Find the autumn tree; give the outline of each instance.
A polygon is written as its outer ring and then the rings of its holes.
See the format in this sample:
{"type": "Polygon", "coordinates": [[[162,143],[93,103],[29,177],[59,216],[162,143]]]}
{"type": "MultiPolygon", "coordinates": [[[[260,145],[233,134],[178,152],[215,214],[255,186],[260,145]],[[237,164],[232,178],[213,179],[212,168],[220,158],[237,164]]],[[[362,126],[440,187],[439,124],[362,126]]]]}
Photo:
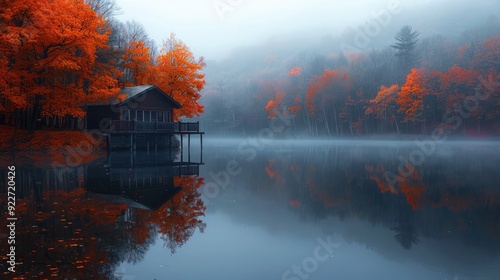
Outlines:
{"type": "Polygon", "coordinates": [[[368,102],[371,104],[366,108],[365,114],[369,115],[373,115],[377,119],[384,119],[384,123],[390,123],[394,122],[397,132],[400,133],[399,129],[397,117],[398,111],[398,106],[396,102],[398,96],[399,86],[395,84],[389,87],[381,86],[378,92],[376,97],[368,102]]]}
{"type": "Polygon", "coordinates": [[[0,21],[2,21],[0,43],[1,62],[8,66],[6,76],[2,76],[0,96],[11,110],[16,110],[18,125],[24,127],[33,129],[37,120],[42,116],[54,119],[68,116],[81,117],[85,116],[84,104],[103,102],[120,96],[113,67],[102,65],[96,59],[97,50],[107,48],[108,31],[105,27],[105,21],[82,0],[68,1],[63,0],[47,1],[49,0],[33,1],[8,0],[1,3],[0,21]]]}
{"type": "Polygon", "coordinates": [[[340,135],[339,118],[338,112],[341,106],[352,86],[351,78],[349,74],[339,69],[335,69],[331,70],[325,70],[321,76],[316,76],[312,78],[307,89],[306,98],[305,102],[308,110],[308,114],[324,121],[325,129],[330,136],[330,127],[328,119],[327,108],[333,111],[333,115],[336,135],[340,135]]]}
{"type": "Polygon", "coordinates": [[[480,47],[480,51],[476,53],[473,59],[472,64],[473,68],[476,69],[485,71],[495,70],[496,72],[500,72],[500,35],[496,35],[488,38],[484,41],[480,47]]]}
{"type": "Polygon", "coordinates": [[[125,84],[130,86],[139,85],[143,85],[146,80],[150,74],[151,68],[150,62],[151,60],[150,56],[149,49],[144,42],[140,41],[132,41],[126,49],[125,55],[123,57],[123,62],[122,66],[124,69],[124,75],[123,80],[125,84]]]}
{"type": "Polygon", "coordinates": [[[451,109],[458,105],[469,93],[474,94],[474,86],[477,82],[479,75],[479,71],[465,69],[457,66],[453,66],[441,75],[441,92],[446,98],[446,108],[451,109]]]}
{"type": "Polygon", "coordinates": [[[294,77],[300,76],[302,72],[302,68],[298,67],[299,66],[294,66],[293,69],[292,67],[288,73],[288,76],[296,76],[294,77]]]}
{"type": "Polygon", "coordinates": [[[271,119],[276,119],[278,116],[278,114],[282,114],[282,105],[283,99],[286,95],[285,92],[281,91],[276,93],[274,98],[270,100],[269,101],[266,106],[265,109],[268,113],[268,117],[271,119]]]}
{"type": "Polygon", "coordinates": [[[423,70],[413,68],[407,76],[406,81],[403,85],[398,93],[397,102],[400,107],[399,110],[400,112],[404,112],[405,116],[402,122],[423,122],[423,100],[424,96],[428,93],[425,87],[423,77],[423,70]]]}
{"type": "Polygon", "coordinates": [[[157,66],[154,68],[155,74],[152,80],[156,85],[171,97],[180,103],[183,107],[175,111],[173,119],[178,120],[182,117],[192,117],[199,116],[203,111],[203,106],[197,103],[201,96],[200,92],[203,88],[205,84],[204,76],[201,72],[205,65],[203,57],[196,60],[189,48],[180,40],[175,37],[175,34],[171,34],[170,38],[164,42],[163,46],[157,59],[157,66]]]}

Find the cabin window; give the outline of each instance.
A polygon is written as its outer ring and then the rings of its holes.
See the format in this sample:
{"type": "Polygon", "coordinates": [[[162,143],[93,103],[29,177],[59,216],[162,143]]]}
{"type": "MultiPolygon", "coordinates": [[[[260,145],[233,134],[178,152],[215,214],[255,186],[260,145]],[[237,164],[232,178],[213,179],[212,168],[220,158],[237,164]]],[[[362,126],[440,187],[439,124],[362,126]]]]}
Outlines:
{"type": "Polygon", "coordinates": [[[151,111],[144,111],[144,121],[148,122],[151,121],[150,112],[151,111]]]}
{"type": "Polygon", "coordinates": [[[137,121],[143,121],[144,119],[143,111],[141,110],[137,110],[137,121]]]}
{"type": "Polygon", "coordinates": [[[160,111],[158,113],[158,121],[160,122],[162,122],[166,121],[164,119],[164,112],[160,111]]]}
{"type": "Polygon", "coordinates": [[[129,121],[130,119],[130,110],[124,110],[123,109],[122,114],[121,120],[129,121]]]}
{"type": "Polygon", "coordinates": [[[151,111],[151,121],[156,122],[157,120],[157,111],[151,111]]]}
{"type": "Polygon", "coordinates": [[[136,111],[134,110],[130,110],[130,119],[131,121],[135,121],[136,119],[136,111]]]}
{"type": "Polygon", "coordinates": [[[169,111],[165,112],[167,113],[167,117],[166,120],[167,122],[171,122],[172,120],[171,112],[169,111]]]}

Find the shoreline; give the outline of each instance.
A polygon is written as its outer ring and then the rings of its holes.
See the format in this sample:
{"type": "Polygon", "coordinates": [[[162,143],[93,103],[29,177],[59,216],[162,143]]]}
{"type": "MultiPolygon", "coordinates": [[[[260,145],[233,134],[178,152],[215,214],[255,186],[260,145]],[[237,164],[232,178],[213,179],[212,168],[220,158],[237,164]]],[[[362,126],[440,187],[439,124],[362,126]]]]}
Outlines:
{"type": "MultiPolygon", "coordinates": [[[[52,157],[58,153],[62,156],[68,156],[68,154],[84,154],[96,152],[99,153],[107,153],[106,143],[103,141],[99,141],[90,134],[84,131],[78,130],[40,130],[34,131],[16,130],[15,140],[13,140],[14,134],[14,127],[0,126],[0,150],[2,157],[15,154],[42,153],[49,153],[52,157]],[[14,145],[11,143],[15,141],[14,145]]],[[[272,139],[275,141],[348,141],[400,141],[404,142],[411,141],[415,141],[432,140],[432,135],[422,134],[372,134],[358,136],[306,137],[302,135],[295,137],[284,137],[277,135],[272,139]]],[[[461,142],[459,141],[475,142],[500,141],[500,136],[490,136],[448,135],[444,141],[461,142]]],[[[258,139],[258,135],[252,136],[222,136],[212,135],[204,137],[204,141],[219,140],[258,139]]]]}

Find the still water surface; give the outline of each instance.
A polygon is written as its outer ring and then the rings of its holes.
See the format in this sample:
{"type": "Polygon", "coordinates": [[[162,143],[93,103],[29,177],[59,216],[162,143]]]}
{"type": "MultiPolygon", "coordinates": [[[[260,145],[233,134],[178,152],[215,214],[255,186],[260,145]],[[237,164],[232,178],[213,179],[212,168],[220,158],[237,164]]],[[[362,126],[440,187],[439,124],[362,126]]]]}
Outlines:
{"type": "MultiPolygon", "coordinates": [[[[420,148],[412,142],[356,141],[326,142],[281,142],[263,143],[245,140],[208,140],[204,144],[202,165],[181,163],[177,153],[117,153],[80,166],[62,169],[45,166],[18,166],[17,180],[18,218],[17,239],[18,273],[28,278],[117,279],[439,279],[499,279],[500,269],[500,145],[494,142],[452,142],[420,148]]],[[[198,147],[193,147],[191,162],[199,162],[198,147]]],[[[2,256],[6,255],[6,239],[2,238],[2,256]]]]}

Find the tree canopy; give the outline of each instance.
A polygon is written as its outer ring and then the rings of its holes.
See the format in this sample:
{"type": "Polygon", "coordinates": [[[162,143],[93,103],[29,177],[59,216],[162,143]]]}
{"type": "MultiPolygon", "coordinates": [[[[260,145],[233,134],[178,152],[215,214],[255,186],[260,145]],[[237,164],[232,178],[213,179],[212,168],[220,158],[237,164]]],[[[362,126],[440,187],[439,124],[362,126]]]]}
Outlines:
{"type": "Polygon", "coordinates": [[[81,120],[86,114],[86,106],[96,104],[109,104],[123,98],[120,92],[120,86],[131,86],[149,84],[155,84],[184,106],[176,113],[175,118],[197,116],[203,112],[203,106],[197,103],[204,85],[204,75],[200,73],[205,65],[203,58],[196,60],[185,44],[173,35],[165,42],[159,56],[154,41],[150,40],[142,25],[134,22],[121,23],[114,18],[118,9],[115,2],[111,0],[22,0],[8,0],[0,2],[0,114],[19,128],[33,129],[42,127],[41,123],[54,126],[68,120],[81,120]]]}

